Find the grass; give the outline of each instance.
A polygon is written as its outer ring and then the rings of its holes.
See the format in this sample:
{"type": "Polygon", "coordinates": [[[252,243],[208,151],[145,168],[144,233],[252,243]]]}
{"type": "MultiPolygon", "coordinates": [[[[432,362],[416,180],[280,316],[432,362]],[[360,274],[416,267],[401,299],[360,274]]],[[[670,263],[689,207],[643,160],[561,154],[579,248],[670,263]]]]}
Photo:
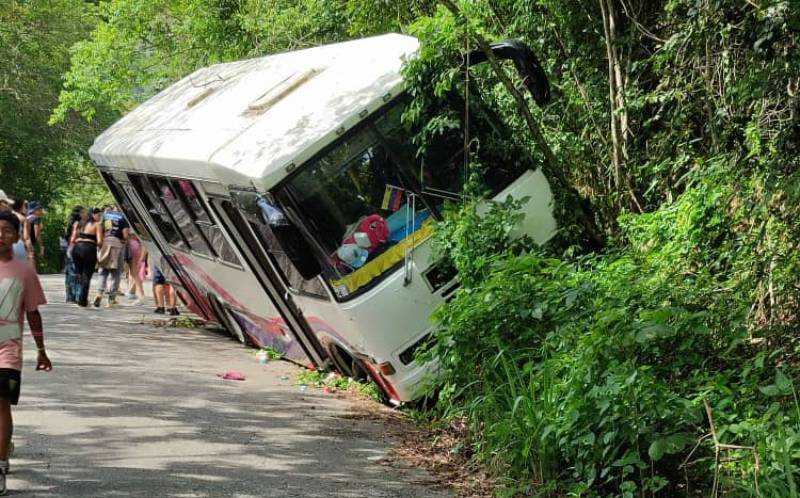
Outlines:
{"type": "Polygon", "coordinates": [[[377,401],[381,400],[381,394],[376,384],[372,382],[361,382],[349,377],[345,377],[338,373],[319,370],[302,370],[297,377],[297,383],[300,385],[306,385],[327,390],[331,392],[341,391],[351,393],[377,401]]]}

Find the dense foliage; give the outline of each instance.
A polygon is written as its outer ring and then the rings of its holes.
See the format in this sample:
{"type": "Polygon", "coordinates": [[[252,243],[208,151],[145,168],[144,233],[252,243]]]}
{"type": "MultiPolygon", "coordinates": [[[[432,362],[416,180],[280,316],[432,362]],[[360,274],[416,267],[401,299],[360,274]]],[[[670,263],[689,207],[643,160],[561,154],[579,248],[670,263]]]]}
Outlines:
{"type": "MultiPolygon", "coordinates": [[[[797,496],[800,414],[796,390],[798,256],[797,251],[798,111],[798,12],[786,2],[737,3],[669,1],[658,5],[601,1],[599,7],[582,2],[461,3],[463,19],[444,11],[415,25],[418,34],[442,53],[455,52],[469,37],[521,37],[537,45],[556,87],[556,100],[538,119],[573,184],[589,198],[610,239],[602,254],[586,255],[580,248],[557,246],[520,255],[507,228],[515,215],[513,206],[501,205],[481,216],[474,202],[456,209],[438,231],[440,253],[457,265],[464,284],[457,298],[436,313],[441,327],[438,345],[431,353],[442,363],[448,380],[440,407],[448,417],[466,417],[474,432],[474,452],[507,478],[509,493],[582,496],[797,496]]],[[[411,67],[412,76],[437,63],[438,54],[411,67]]],[[[514,120],[512,100],[498,95],[496,100],[514,120]]],[[[441,85],[448,78],[453,74],[439,70],[441,85]]]]}
{"type": "Polygon", "coordinates": [[[100,22],[89,37],[75,46],[53,122],[70,119],[74,110],[91,120],[110,111],[124,112],[195,68],[212,63],[393,30],[407,30],[420,38],[423,48],[406,73],[414,99],[405,120],[422,128],[416,139],[422,157],[437,135],[455,127],[459,114],[432,112],[453,89],[468,92],[459,61],[483,39],[521,38],[534,48],[552,82],[553,102],[528,120],[492,67],[477,68],[470,77],[487,102],[516,130],[516,143],[474,142],[472,153],[501,146],[522,150],[547,173],[556,193],[561,233],[547,248],[531,248],[526,240],[512,241],[516,205],[510,202],[481,215],[473,200],[455,209],[438,231],[438,245],[460,270],[463,284],[457,298],[435,314],[442,326],[436,354],[446,376],[440,414],[468,419],[475,456],[490,463],[506,480],[508,493],[583,496],[797,496],[800,431],[800,413],[796,393],[798,255],[799,135],[798,117],[800,12],[796,2],[785,0],[597,0],[394,1],[372,0],[116,0],[99,5],[100,22]],[[587,248],[597,226],[606,247],[593,254],[587,248]]]}

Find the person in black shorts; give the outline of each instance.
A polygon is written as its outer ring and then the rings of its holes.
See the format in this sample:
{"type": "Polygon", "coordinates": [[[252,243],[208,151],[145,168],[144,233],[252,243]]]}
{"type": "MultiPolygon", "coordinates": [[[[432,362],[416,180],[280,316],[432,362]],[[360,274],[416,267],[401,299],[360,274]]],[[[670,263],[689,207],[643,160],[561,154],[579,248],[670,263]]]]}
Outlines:
{"type": "Polygon", "coordinates": [[[153,285],[154,285],[153,291],[156,303],[156,308],[154,312],[158,314],[163,314],[168,311],[170,315],[175,316],[180,314],[176,306],[176,297],[174,289],[166,280],[158,267],[154,267],[153,285]]]}

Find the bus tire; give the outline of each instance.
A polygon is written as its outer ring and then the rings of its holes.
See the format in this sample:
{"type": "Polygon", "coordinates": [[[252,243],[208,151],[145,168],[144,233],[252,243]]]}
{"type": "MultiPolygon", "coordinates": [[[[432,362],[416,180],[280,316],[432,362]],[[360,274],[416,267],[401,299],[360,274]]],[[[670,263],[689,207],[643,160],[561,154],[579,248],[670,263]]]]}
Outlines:
{"type": "Polygon", "coordinates": [[[352,355],[343,347],[335,343],[331,343],[328,348],[330,357],[337,370],[344,376],[352,378],[359,381],[371,380],[366,370],[361,365],[359,360],[352,355]]]}

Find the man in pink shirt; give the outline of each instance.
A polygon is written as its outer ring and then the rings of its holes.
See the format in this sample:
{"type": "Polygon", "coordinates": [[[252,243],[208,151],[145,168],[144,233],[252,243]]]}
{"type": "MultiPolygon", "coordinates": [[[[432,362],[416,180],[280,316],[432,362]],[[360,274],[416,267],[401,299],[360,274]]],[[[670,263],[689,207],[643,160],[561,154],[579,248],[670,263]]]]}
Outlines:
{"type": "Polygon", "coordinates": [[[7,494],[6,475],[8,471],[13,425],[11,406],[17,404],[19,398],[22,366],[22,340],[23,320],[26,315],[38,352],[36,370],[50,371],[52,366],[45,350],[41,316],[38,310],[38,306],[45,304],[46,300],[37,275],[33,267],[26,262],[14,259],[13,246],[19,240],[20,220],[11,212],[0,212],[0,495],[7,494]]]}

